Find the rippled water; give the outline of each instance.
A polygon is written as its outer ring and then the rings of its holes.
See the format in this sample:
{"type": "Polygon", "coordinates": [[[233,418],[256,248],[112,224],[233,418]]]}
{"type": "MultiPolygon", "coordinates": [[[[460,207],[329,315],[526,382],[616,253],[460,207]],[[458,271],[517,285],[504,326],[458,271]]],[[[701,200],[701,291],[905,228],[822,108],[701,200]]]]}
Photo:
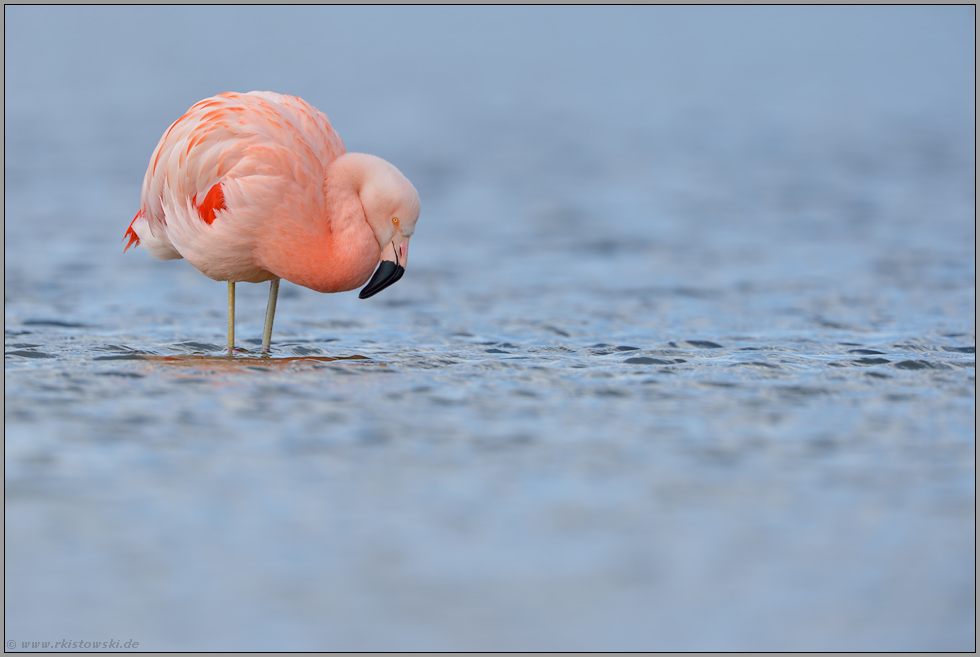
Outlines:
{"type": "Polygon", "coordinates": [[[973,9],[824,11],[545,10],[355,11],[83,10],[6,9],[5,314],[6,641],[135,640],[145,649],[509,649],[974,650],[975,644],[975,239],[973,9]],[[237,336],[247,353],[223,357],[225,285],[204,278],[183,261],[160,263],[117,242],[136,209],[145,162],[164,127],[197,99],[226,89],[296,92],[327,112],[351,149],[378,153],[398,165],[420,190],[424,208],[403,281],[370,300],[316,293],[283,282],[270,360],[257,357],[267,286],[239,284],[237,336]],[[314,55],[332,64],[372,29],[384,36],[382,50],[340,67],[297,64],[314,55]],[[273,62],[231,48],[261,27],[281,49],[273,62]],[[188,49],[161,60],[172,32],[189,24],[188,49]],[[346,20],[355,34],[322,43],[319,29],[346,20]],[[407,25],[418,34],[417,47],[400,59],[396,37],[407,25]],[[184,66],[207,55],[219,73],[184,66]],[[234,23],[225,35],[203,30],[219,20],[234,23]]]}

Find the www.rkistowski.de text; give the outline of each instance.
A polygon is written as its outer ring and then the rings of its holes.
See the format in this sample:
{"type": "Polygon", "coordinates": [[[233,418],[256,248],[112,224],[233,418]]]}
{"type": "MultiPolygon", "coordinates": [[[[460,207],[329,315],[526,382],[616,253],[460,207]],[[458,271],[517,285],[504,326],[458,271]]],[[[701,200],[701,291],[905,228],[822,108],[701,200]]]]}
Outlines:
{"type": "Polygon", "coordinates": [[[124,641],[120,640],[100,641],[68,640],[61,640],[56,642],[40,641],[22,641],[6,640],[5,645],[7,650],[22,649],[86,649],[90,650],[101,649],[138,649],[140,642],[132,640],[124,641]]]}

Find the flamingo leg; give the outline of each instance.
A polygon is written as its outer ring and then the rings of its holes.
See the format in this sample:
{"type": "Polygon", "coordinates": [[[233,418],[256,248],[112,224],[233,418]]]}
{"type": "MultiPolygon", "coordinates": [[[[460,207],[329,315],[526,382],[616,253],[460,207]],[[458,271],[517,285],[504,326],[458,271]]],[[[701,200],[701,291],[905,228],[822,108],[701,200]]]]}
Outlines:
{"type": "Polygon", "coordinates": [[[269,354],[271,346],[271,337],[280,280],[278,277],[270,281],[270,288],[263,335],[262,346],[261,350],[263,354],[269,354]]]}
{"type": "Polygon", "coordinates": [[[228,314],[227,337],[228,351],[230,356],[234,354],[234,347],[235,337],[234,333],[235,315],[235,281],[228,281],[228,314]]]}

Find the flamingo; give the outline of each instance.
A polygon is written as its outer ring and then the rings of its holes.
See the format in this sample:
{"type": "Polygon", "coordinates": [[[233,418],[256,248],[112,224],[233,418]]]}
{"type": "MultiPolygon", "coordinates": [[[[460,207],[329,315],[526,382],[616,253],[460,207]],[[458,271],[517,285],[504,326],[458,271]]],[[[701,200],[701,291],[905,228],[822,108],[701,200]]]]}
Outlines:
{"type": "Polygon", "coordinates": [[[348,152],[326,115],[299,97],[256,91],[246,93],[227,92],[199,101],[167,129],[152,154],[142,186],[140,209],[124,235],[125,249],[140,245],[158,260],[185,259],[205,276],[228,283],[228,352],[234,355],[235,282],[271,282],[262,343],[262,354],[269,354],[280,278],[325,294],[351,290],[371,279],[358,295],[361,300],[372,296],[401,279],[407,265],[408,245],[420,213],[420,197],[411,182],[393,165],[374,155],[348,152]]]}

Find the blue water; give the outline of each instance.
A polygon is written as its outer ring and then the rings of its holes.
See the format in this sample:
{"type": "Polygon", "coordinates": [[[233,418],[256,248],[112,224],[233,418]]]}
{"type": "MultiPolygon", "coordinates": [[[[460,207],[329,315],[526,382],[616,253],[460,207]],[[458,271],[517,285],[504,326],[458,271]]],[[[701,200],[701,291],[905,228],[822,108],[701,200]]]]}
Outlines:
{"type": "Polygon", "coordinates": [[[27,642],[136,640],[146,650],[975,650],[975,7],[751,8],[5,8],[5,18],[5,643],[17,651],[27,642]],[[123,254],[120,239],[135,212],[148,157],[164,129],[195,101],[221,91],[256,89],[300,95],[327,113],[351,151],[372,152],[395,163],[421,192],[422,210],[405,278],[370,301],[282,285],[270,363],[257,359],[267,286],[239,284],[237,340],[254,355],[224,360],[225,288],[181,262],[157,262],[140,249],[123,254]]]}

